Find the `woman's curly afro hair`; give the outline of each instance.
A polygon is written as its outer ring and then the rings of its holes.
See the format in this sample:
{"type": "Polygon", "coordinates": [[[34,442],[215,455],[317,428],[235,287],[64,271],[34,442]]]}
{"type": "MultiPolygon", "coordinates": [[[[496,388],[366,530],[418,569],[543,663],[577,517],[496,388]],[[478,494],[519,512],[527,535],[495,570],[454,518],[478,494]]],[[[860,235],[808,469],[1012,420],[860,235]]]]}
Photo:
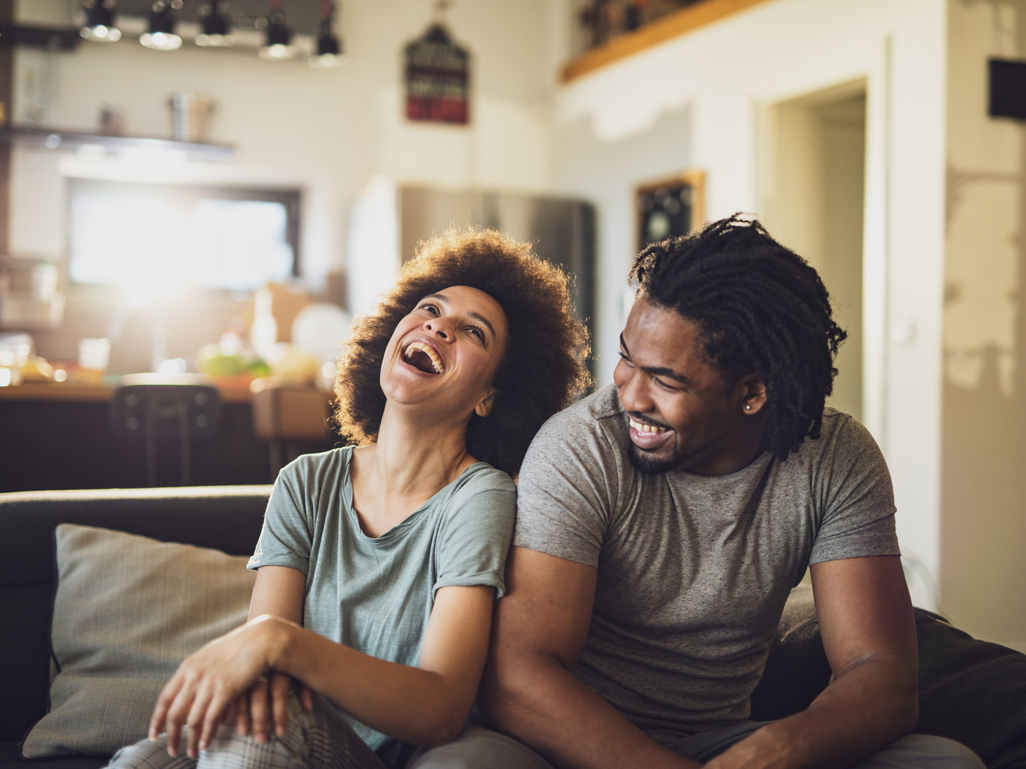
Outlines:
{"type": "Polygon", "coordinates": [[[699,325],[707,357],[728,380],[754,372],[766,386],[769,412],[763,436],[763,446],[783,461],[807,437],[819,437],[825,397],[831,393],[833,379],[837,372],[832,362],[846,334],[833,320],[828,292],[814,268],[793,252],[776,242],[759,222],[736,215],[710,224],[698,233],[653,244],[638,254],[629,276],[649,300],[699,325]]]}
{"type": "Polygon", "coordinates": [[[350,443],[363,444],[375,441],[387,401],[378,381],[386,346],[399,321],[416,307],[421,298],[453,286],[469,286],[485,292],[498,302],[507,317],[509,331],[505,351],[493,380],[498,392],[489,417],[471,416],[465,440],[469,454],[515,476],[531,440],[544,421],[579,397],[591,382],[585,363],[589,350],[588,331],[574,315],[568,276],[557,267],[533,255],[530,244],[519,243],[493,230],[451,231],[420,245],[416,257],[404,265],[395,286],[384,296],[375,311],[356,319],[342,353],[334,387],[338,404],[335,420],[341,436],[350,443]]]}

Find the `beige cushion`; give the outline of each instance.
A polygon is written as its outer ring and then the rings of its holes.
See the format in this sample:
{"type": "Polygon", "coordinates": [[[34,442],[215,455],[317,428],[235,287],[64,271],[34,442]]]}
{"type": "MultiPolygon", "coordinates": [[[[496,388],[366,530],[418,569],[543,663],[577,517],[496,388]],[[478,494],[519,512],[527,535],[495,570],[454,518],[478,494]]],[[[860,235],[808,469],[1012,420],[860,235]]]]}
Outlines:
{"type": "Polygon", "coordinates": [[[55,528],[58,584],[55,596],[51,640],[59,670],[50,687],[50,711],[33,728],[22,745],[25,758],[73,754],[107,756],[123,746],[146,738],[149,717],[161,688],[187,654],[245,622],[256,573],[245,569],[246,557],[232,557],[221,552],[92,527],[64,524],[55,528]]]}

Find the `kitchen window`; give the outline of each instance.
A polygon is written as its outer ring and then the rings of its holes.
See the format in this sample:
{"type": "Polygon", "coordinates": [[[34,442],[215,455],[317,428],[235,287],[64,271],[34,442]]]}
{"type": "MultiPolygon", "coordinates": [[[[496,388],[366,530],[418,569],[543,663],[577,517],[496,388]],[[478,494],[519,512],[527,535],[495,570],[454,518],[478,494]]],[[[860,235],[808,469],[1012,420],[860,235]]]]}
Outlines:
{"type": "Polygon", "coordinates": [[[170,287],[194,286],[235,291],[254,291],[270,281],[284,281],[299,274],[299,246],[300,194],[299,190],[238,187],[191,186],[70,178],[69,183],[69,276],[74,283],[117,284],[144,295],[166,293],[170,287]]]}

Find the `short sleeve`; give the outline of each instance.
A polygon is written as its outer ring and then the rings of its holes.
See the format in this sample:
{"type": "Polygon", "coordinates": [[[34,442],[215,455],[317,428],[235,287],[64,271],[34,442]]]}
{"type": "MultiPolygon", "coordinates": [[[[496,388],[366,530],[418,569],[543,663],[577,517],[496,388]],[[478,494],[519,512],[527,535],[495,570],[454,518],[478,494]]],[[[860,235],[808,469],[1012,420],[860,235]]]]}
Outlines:
{"type": "Polygon", "coordinates": [[[529,448],[519,475],[517,523],[513,544],[593,567],[598,566],[614,503],[615,489],[623,482],[607,437],[599,430],[586,430],[565,411],[545,424],[529,448]]]}
{"type": "Polygon", "coordinates": [[[254,553],[247,564],[247,568],[255,570],[263,566],[287,566],[307,574],[311,552],[312,524],[310,520],[309,495],[299,463],[293,463],[282,470],[274,484],[267,508],[261,533],[254,553]]]}
{"type": "Polygon", "coordinates": [[[816,481],[823,504],[821,522],[810,555],[810,564],[846,558],[900,554],[895,528],[893,488],[886,462],[878,446],[866,428],[847,415],[836,413],[826,417],[840,421],[828,440],[825,454],[830,460],[820,463],[821,471],[816,481]]]}
{"type": "Polygon", "coordinates": [[[456,490],[449,502],[450,508],[444,517],[436,551],[437,577],[432,589],[432,596],[441,588],[448,586],[490,586],[496,589],[496,599],[505,593],[504,578],[505,563],[511,540],[516,512],[516,488],[508,475],[491,467],[477,473],[477,477],[456,490]]]}

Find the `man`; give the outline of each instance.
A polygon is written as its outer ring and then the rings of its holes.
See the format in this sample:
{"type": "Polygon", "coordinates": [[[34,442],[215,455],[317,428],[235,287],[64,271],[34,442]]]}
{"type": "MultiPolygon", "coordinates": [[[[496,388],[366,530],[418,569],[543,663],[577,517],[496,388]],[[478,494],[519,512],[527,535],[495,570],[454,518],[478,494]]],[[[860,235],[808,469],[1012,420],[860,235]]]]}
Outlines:
{"type": "Polygon", "coordinates": [[[630,271],[639,291],[623,331],[613,387],[602,390],[551,419],[532,443],[518,481],[518,524],[507,570],[507,596],[499,603],[482,703],[489,725],[520,742],[482,730],[461,739],[464,760],[450,766],[569,767],[792,767],[899,766],[983,767],[977,756],[951,740],[904,735],[917,721],[917,647],[913,617],[894,532],[892,487],[883,457],[868,432],[851,417],[823,407],[834,377],[833,358],[845,334],[833,321],[827,292],[815,271],[754,222],[735,217],[712,224],[697,235],[649,246],[630,271]],[[785,601],[809,566],[822,639],[835,678],[807,710],[774,723],[748,722],[750,694],[759,681],[785,601]]]}

